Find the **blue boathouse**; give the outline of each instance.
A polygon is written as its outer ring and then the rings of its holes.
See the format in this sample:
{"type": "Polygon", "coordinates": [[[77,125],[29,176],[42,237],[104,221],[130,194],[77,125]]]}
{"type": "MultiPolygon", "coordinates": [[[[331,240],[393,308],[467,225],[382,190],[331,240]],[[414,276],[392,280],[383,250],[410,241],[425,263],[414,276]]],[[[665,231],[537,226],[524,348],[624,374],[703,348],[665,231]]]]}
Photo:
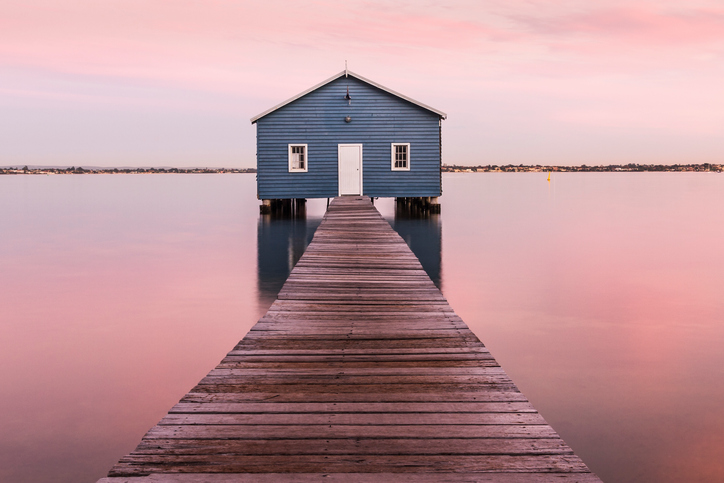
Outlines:
{"type": "Polygon", "coordinates": [[[266,205],[273,200],[329,198],[341,195],[365,195],[373,197],[421,198],[436,204],[436,198],[441,195],[441,124],[446,114],[347,70],[345,70],[251,119],[257,127],[257,195],[266,205]]]}

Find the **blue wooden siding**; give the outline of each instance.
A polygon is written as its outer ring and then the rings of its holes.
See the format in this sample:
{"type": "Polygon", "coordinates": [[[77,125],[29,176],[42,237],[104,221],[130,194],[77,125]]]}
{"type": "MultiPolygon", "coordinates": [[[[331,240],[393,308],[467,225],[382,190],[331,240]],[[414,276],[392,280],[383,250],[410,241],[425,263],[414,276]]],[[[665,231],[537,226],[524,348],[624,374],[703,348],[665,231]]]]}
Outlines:
{"type": "Polygon", "coordinates": [[[337,79],[257,120],[257,165],[258,195],[260,199],[304,198],[335,197],[338,193],[338,144],[363,144],[363,194],[376,197],[440,196],[440,142],[439,115],[350,76],[337,79]],[[288,173],[288,144],[308,144],[308,173],[288,173]],[[391,143],[410,143],[410,171],[391,171],[391,143]],[[349,86],[351,105],[344,98],[349,86]],[[351,123],[345,123],[345,116],[351,116],[351,123]]]}

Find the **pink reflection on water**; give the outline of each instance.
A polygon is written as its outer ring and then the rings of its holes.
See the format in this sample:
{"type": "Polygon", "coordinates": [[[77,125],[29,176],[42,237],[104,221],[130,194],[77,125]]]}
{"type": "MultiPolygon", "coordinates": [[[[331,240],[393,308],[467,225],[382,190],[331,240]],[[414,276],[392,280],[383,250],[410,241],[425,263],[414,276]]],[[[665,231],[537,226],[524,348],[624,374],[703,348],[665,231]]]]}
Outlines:
{"type": "Polygon", "coordinates": [[[445,294],[455,309],[488,346],[517,384],[560,434],[604,481],[707,481],[724,478],[724,442],[718,434],[724,434],[724,351],[724,250],[724,176],[709,174],[555,174],[549,186],[543,174],[446,176],[443,221],[445,294]]]}
{"type": "Polygon", "coordinates": [[[0,481],[94,481],[105,474],[119,457],[132,449],[146,430],[152,426],[228,352],[258,318],[254,257],[256,233],[242,228],[256,221],[256,201],[247,195],[253,192],[253,176],[202,177],[184,175],[176,176],[105,176],[7,177],[0,180],[3,206],[0,260],[0,380],[4,389],[0,397],[0,481]]]}
{"type": "MultiPolygon", "coordinates": [[[[544,175],[529,174],[445,176],[442,219],[404,227],[412,246],[433,237],[422,249],[435,262],[446,297],[546,418],[592,469],[607,481],[715,481],[724,478],[724,383],[724,251],[724,176],[702,174],[585,174],[555,174],[549,185],[544,175]],[[442,248],[442,263],[433,255],[442,248]]],[[[115,176],[0,177],[0,384],[0,481],[95,481],[222,358],[265,310],[272,295],[264,291],[263,258],[255,243],[267,233],[260,229],[253,176],[115,176]]],[[[386,216],[395,218],[391,203],[379,200],[377,205],[386,216]]],[[[295,236],[287,234],[283,244],[295,247],[295,236]]]]}

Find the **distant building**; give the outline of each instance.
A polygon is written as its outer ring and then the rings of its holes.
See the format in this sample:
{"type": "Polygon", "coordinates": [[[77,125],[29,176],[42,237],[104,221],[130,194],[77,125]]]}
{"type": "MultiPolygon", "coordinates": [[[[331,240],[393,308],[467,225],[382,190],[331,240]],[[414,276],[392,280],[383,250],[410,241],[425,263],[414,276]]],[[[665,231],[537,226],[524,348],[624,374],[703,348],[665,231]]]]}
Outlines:
{"type": "Polygon", "coordinates": [[[365,195],[373,197],[438,197],[441,193],[441,124],[446,114],[349,71],[345,70],[284,102],[252,118],[251,122],[257,126],[257,195],[262,200],[325,198],[341,195],[365,195]]]}

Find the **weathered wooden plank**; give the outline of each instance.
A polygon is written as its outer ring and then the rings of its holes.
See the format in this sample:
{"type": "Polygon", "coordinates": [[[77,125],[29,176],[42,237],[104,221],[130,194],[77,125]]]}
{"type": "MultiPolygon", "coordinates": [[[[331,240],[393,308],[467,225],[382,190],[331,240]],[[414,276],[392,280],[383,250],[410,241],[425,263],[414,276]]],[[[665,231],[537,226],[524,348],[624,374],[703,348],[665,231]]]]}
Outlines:
{"type": "Polygon", "coordinates": [[[330,393],[343,394],[394,394],[400,397],[404,397],[404,393],[442,393],[454,398],[454,393],[459,392],[465,393],[499,391],[508,392],[518,390],[510,380],[499,383],[483,384],[479,382],[467,384],[457,384],[441,382],[436,384],[348,384],[341,378],[333,382],[308,384],[298,382],[280,383],[265,383],[261,381],[246,384],[240,383],[232,384],[222,378],[218,378],[214,380],[209,379],[205,384],[200,383],[192,389],[193,392],[222,393],[262,392],[282,394],[297,393],[303,393],[311,397],[316,397],[321,394],[330,393]]]}
{"type": "Polygon", "coordinates": [[[357,385],[370,386],[378,385],[385,386],[458,385],[462,386],[469,385],[509,384],[510,380],[504,373],[489,375],[443,375],[439,376],[417,375],[378,375],[370,376],[347,374],[338,370],[336,375],[318,376],[319,375],[298,374],[293,376],[272,374],[260,375],[229,374],[219,375],[208,375],[199,382],[199,386],[224,384],[237,385],[244,385],[262,384],[275,385],[289,384],[310,386],[317,385],[327,386],[333,384],[340,386],[353,386],[357,385]]]}
{"type": "Polygon", "coordinates": [[[223,367],[218,367],[209,372],[208,376],[223,377],[245,377],[262,376],[270,378],[278,377],[289,378],[297,378],[301,376],[315,376],[324,377],[326,383],[328,377],[337,377],[341,375],[350,376],[359,376],[361,383],[373,377],[383,383],[389,383],[403,377],[411,383],[418,383],[417,379],[408,376],[421,376],[425,378],[433,378],[445,377],[445,381],[452,381],[445,376],[460,376],[481,375],[491,377],[508,377],[499,366],[478,367],[480,366],[466,367],[377,367],[317,368],[303,368],[299,367],[287,368],[245,368],[223,367]]]}
{"type": "Polygon", "coordinates": [[[233,455],[261,455],[268,454],[273,443],[273,450],[277,455],[324,454],[350,455],[361,454],[371,455],[376,454],[416,454],[503,455],[574,454],[564,442],[557,438],[477,438],[473,440],[455,438],[433,439],[399,439],[350,438],[337,440],[333,446],[325,439],[286,439],[271,441],[255,439],[231,440],[167,439],[145,440],[133,451],[132,455],[212,455],[218,453],[233,455]]]}
{"type": "Polygon", "coordinates": [[[179,402],[168,413],[256,413],[260,414],[269,413],[288,413],[323,412],[336,413],[340,412],[360,414],[367,413],[392,413],[396,412],[413,413],[441,413],[445,412],[456,413],[509,413],[536,412],[529,402],[472,402],[428,403],[412,402],[382,403],[378,402],[316,403],[307,402],[303,403],[282,403],[278,402],[256,403],[249,403],[237,402],[229,403],[207,402],[199,403],[179,402]]]}
{"type": "Polygon", "coordinates": [[[312,339],[306,340],[295,340],[282,334],[269,334],[267,338],[260,338],[251,337],[243,339],[237,347],[250,348],[254,347],[258,348],[278,346],[293,348],[298,347],[307,347],[311,349],[319,349],[352,348],[363,349],[368,348],[373,350],[377,348],[446,348],[457,347],[461,345],[482,345],[473,334],[462,334],[458,337],[451,340],[447,338],[426,337],[408,338],[388,338],[381,336],[369,336],[364,338],[360,337],[353,339],[345,337],[312,339]]]}
{"type": "Polygon", "coordinates": [[[347,320],[351,322],[356,322],[366,318],[368,322],[385,321],[412,321],[416,319],[429,322],[437,317],[442,321],[455,321],[454,312],[446,311],[444,304],[421,312],[420,307],[408,306],[375,306],[371,304],[363,307],[334,306],[330,304],[325,307],[303,307],[304,310],[295,311],[289,310],[283,310],[285,306],[273,305],[267,313],[268,317],[274,320],[306,320],[315,319],[319,321],[334,320],[347,320]]]}
{"type": "Polygon", "coordinates": [[[391,425],[493,425],[512,424],[527,425],[546,424],[544,419],[536,412],[516,413],[380,413],[306,413],[239,413],[229,414],[219,413],[207,414],[201,413],[187,414],[170,413],[160,420],[159,425],[255,425],[262,424],[285,425],[391,425]]]}
{"type": "MultiPolygon", "coordinates": [[[[228,356],[295,356],[304,356],[355,357],[386,356],[390,357],[413,356],[447,357],[456,355],[474,357],[481,355],[489,355],[489,350],[481,344],[473,346],[444,347],[432,348],[380,348],[360,349],[355,347],[320,349],[291,349],[283,348],[276,350],[271,349],[237,348],[229,352],[228,356]]],[[[236,347],[242,346],[241,342],[236,347]]]]}
{"type": "Polygon", "coordinates": [[[384,482],[407,483],[600,483],[599,479],[591,473],[478,473],[458,472],[414,473],[410,474],[400,473],[325,473],[238,473],[230,474],[208,473],[178,474],[158,473],[145,476],[103,478],[97,483],[351,483],[377,483],[384,482]]]}
{"type": "Polygon", "coordinates": [[[323,328],[372,329],[384,331],[388,328],[393,329],[409,329],[417,323],[419,330],[468,329],[463,323],[446,317],[419,317],[402,314],[398,316],[379,316],[374,318],[358,317],[343,317],[333,314],[329,314],[324,318],[318,318],[303,314],[298,317],[293,317],[293,314],[278,314],[278,317],[266,317],[262,319],[253,326],[252,330],[273,330],[277,327],[294,330],[306,330],[319,327],[323,328]],[[303,323],[304,329],[299,328],[303,323]]]}
{"type": "Polygon", "coordinates": [[[380,330],[365,328],[354,328],[341,329],[313,327],[308,327],[304,331],[296,330],[292,327],[274,329],[262,328],[250,331],[244,339],[251,340],[256,339],[267,340],[274,338],[282,338],[290,340],[322,340],[326,339],[335,340],[342,338],[353,338],[378,340],[382,338],[387,339],[434,339],[451,338],[458,339],[462,337],[471,338],[475,337],[471,331],[465,329],[455,328],[432,330],[425,330],[415,331],[411,329],[403,330],[394,327],[380,330]]]}
{"type": "Polygon", "coordinates": [[[474,392],[454,391],[446,393],[438,392],[322,392],[315,393],[297,392],[271,392],[259,391],[237,392],[189,392],[182,398],[181,402],[209,403],[242,402],[246,401],[255,402],[308,402],[319,403],[332,402],[341,403],[346,402],[353,403],[368,402],[383,403],[387,402],[400,403],[425,403],[442,402],[446,403],[467,402],[527,402],[525,396],[516,390],[494,390],[487,387],[487,390],[474,392]]]}
{"type": "Polygon", "coordinates": [[[258,351],[254,354],[244,354],[242,350],[235,350],[233,354],[229,354],[222,360],[220,364],[243,363],[253,364],[257,363],[290,364],[299,364],[308,363],[349,365],[353,368],[355,363],[366,364],[377,364],[381,367],[394,367],[397,363],[401,367],[408,365],[419,367],[432,366],[443,363],[454,365],[474,365],[478,363],[485,365],[495,360],[491,354],[486,352],[450,353],[439,353],[435,352],[423,353],[380,353],[376,352],[347,354],[341,351],[334,353],[326,354],[315,351],[298,353],[302,351],[289,352],[281,351],[258,351]]]}
{"type": "Polygon", "coordinates": [[[330,439],[363,438],[402,438],[435,439],[444,436],[469,439],[486,438],[547,438],[560,439],[549,425],[434,425],[305,425],[260,425],[157,425],[149,430],[143,439],[263,439],[267,440],[286,439],[330,439]]]}
{"type": "Polygon", "coordinates": [[[424,367],[426,360],[431,364],[442,361],[466,361],[470,362],[495,360],[489,352],[483,351],[456,352],[452,353],[438,352],[433,349],[423,352],[378,352],[373,350],[363,351],[357,350],[353,353],[346,353],[344,349],[333,350],[328,353],[316,350],[311,351],[257,350],[252,354],[245,354],[243,349],[235,349],[234,353],[230,353],[221,361],[256,362],[336,362],[342,363],[365,362],[383,362],[387,365],[396,363],[415,362],[424,367]]]}
{"type": "Polygon", "coordinates": [[[325,472],[338,473],[366,471],[371,465],[379,472],[450,472],[454,471],[495,472],[499,471],[577,473],[589,471],[585,465],[576,455],[390,455],[369,455],[359,454],[352,457],[348,455],[251,455],[240,458],[235,455],[216,454],[211,460],[207,455],[129,455],[123,458],[108,476],[118,473],[125,474],[157,472],[179,473],[192,472],[240,473],[247,472],[325,472]]]}
{"type": "Polygon", "coordinates": [[[408,337],[419,333],[431,337],[437,337],[451,334],[455,336],[462,334],[469,336],[468,329],[460,326],[455,323],[442,323],[435,327],[430,324],[420,323],[421,327],[416,330],[412,327],[413,322],[395,322],[367,324],[356,322],[350,322],[345,325],[343,320],[326,322],[305,324],[305,328],[301,331],[298,327],[299,323],[279,322],[266,322],[258,323],[250,330],[252,336],[261,331],[276,332],[289,332],[293,335],[298,333],[309,334],[316,334],[345,335],[349,333],[384,336],[395,338],[396,335],[408,337]]]}
{"type": "Polygon", "coordinates": [[[364,368],[432,368],[465,368],[488,367],[499,367],[498,363],[493,358],[463,361],[458,360],[438,361],[434,360],[428,361],[415,360],[407,361],[393,361],[389,362],[369,360],[365,361],[324,361],[320,362],[308,361],[273,361],[259,362],[237,361],[227,357],[216,367],[230,369],[259,369],[263,368],[292,370],[299,369],[321,369],[328,368],[339,369],[364,368]]]}

